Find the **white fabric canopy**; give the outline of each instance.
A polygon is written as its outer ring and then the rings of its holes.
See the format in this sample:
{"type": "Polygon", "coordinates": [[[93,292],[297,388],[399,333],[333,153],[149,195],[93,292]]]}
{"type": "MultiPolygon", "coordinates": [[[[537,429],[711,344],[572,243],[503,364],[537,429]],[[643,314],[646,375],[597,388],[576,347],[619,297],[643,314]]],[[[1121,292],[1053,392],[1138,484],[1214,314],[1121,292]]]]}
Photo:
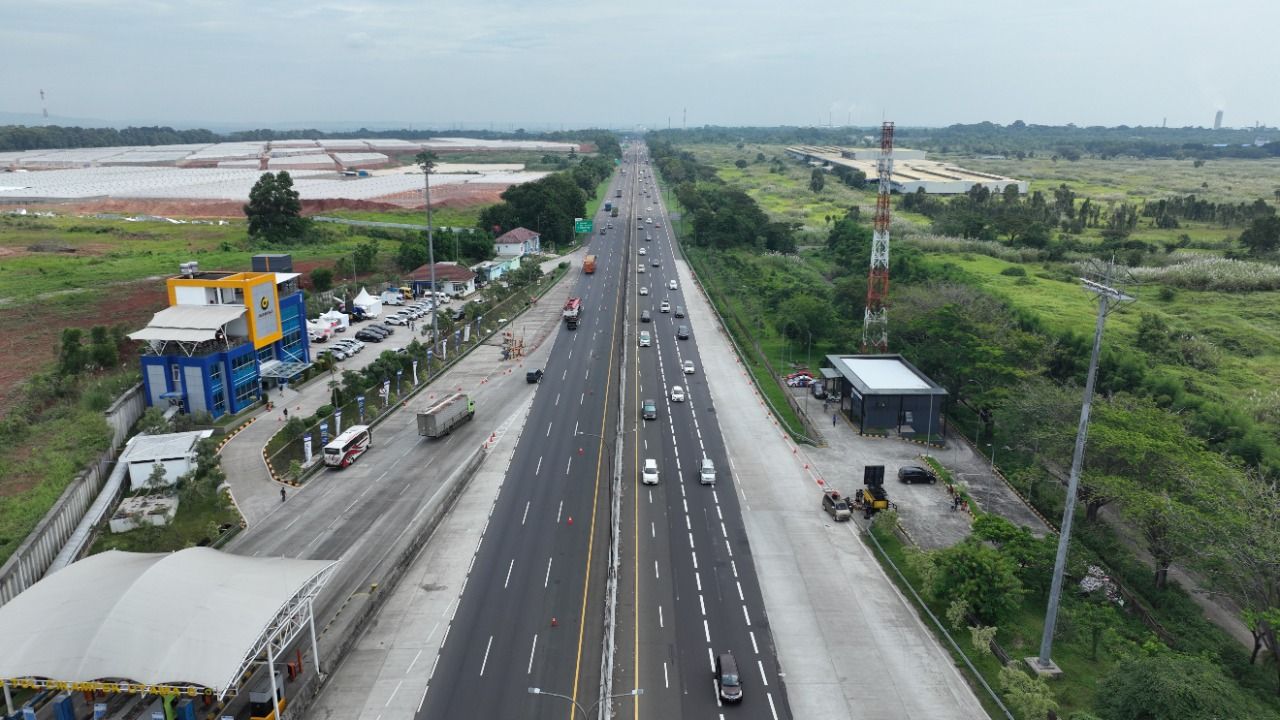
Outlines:
{"type": "Polygon", "coordinates": [[[382,301],[377,297],[371,295],[363,287],[360,293],[353,299],[352,304],[362,309],[370,317],[376,317],[381,314],[382,306],[382,301]]]}
{"type": "Polygon", "coordinates": [[[242,305],[174,305],[155,313],[150,323],[144,328],[127,335],[131,339],[141,341],[166,341],[199,342],[214,340],[219,329],[245,314],[246,308],[242,305]]]}
{"type": "Polygon", "coordinates": [[[40,678],[73,682],[126,680],[139,683],[197,685],[221,692],[234,684],[246,662],[254,656],[264,633],[297,595],[316,592],[336,564],[332,561],[237,556],[198,546],[173,553],[146,554],[111,551],[89,557],[43,579],[0,608],[0,633],[6,649],[0,653],[0,678],[40,678]]]}

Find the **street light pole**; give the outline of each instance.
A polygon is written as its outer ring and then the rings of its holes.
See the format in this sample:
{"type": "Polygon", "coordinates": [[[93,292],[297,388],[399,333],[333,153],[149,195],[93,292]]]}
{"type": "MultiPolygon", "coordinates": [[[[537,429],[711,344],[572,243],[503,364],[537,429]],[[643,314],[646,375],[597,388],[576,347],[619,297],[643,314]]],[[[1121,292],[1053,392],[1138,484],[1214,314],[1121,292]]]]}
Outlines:
{"type": "MultiPolygon", "coordinates": [[[[583,708],[583,706],[570,696],[541,689],[542,688],[528,687],[527,693],[534,695],[544,695],[563,699],[571,703],[583,715],[584,719],[589,717],[588,711],[583,708]]],[[[645,691],[641,688],[637,688],[625,693],[610,695],[605,698],[601,698],[591,705],[593,711],[603,700],[642,695],[645,691]]]]}
{"type": "MultiPolygon", "coordinates": [[[[429,270],[432,296],[431,298],[432,344],[438,350],[438,324],[437,320],[439,305],[439,299],[435,269],[432,213],[430,201],[430,187],[429,178],[432,170],[437,163],[438,157],[434,152],[422,151],[414,159],[424,171],[425,195],[425,205],[427,220],[428,248],[429,252],[429,270]]],[[[430,374],[430,366],[427,373],[430,374]]]]}

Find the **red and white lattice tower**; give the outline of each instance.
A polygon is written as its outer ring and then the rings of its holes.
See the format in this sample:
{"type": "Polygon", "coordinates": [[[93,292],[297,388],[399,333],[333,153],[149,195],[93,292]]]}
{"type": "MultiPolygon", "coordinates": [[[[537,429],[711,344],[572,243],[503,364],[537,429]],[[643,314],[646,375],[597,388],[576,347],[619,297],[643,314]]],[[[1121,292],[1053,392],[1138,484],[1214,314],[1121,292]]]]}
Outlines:
{"type": "Polygon", "coordinates": [[[889,287],[890,195],[893,161],[892,156],[894,123],[885,121],[882,125],[881,152],[878,164],[878,191],[873,226],[873,234],[861,350],[864,353],[885,353],[888,349],[887,307],[889,287]]]}

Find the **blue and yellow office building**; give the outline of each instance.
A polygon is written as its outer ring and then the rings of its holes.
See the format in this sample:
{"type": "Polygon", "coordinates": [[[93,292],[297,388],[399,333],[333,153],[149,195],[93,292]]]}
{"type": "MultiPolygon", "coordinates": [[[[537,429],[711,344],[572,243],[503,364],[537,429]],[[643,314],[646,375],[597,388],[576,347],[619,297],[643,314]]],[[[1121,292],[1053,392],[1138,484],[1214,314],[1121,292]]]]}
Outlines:
{"type": "Polygon", "coordinates": [[[306,329],[304,299],[288,255],[260,255],[254,257],[252,272],[201,271],[196,263],[183,263],[180,274],[166,279],[169,307],[157,313],[146,327],[128,336],[147,345],[140,362],[147,401],[151,406],[176,407],[187,413],[207,411],[214,417],[237,413],[258,401],[265,390],[296,378],[310,365],[309,344],[306,329]]]}

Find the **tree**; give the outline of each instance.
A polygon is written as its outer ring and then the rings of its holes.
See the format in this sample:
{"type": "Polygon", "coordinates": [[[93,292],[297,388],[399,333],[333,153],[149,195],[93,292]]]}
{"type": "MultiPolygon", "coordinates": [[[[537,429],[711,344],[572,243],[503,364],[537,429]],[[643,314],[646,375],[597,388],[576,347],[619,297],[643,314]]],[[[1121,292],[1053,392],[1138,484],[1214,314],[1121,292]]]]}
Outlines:
{"type": "Polygon", "coordinates": [[[1005,700],[1017,716],[1030,719],[1047,718],[1049,711],[1056,711],[1058,706],[1051,689],[1043,677],[1030,675],[1016,665],[1002,666],[999,672],[999,681],[1005,700]]]}
{"type": "Polygon", "coordinates": [[[739,159],[734,162],[734,166],[740,169],[744,169],[748,166],[748,162],[744,159],[739,159]]]}
{"type": "Polygon", "coordinates": [[[324,292],[329,290],[333,287],[334,274],[333,270],[329,268],[316,268],[311,272],[310,276],[314,290],[318,292],[324,292]]]}
{"type": "Polygon", "coordinates": [[[1254,217],[1249,226],[1240,234],[1240,241],[1250,254],[1256,256],[1267,254],[1280,247],[1280,217],[1273,215],[1262,215],[1254,217]]]}
{"type": "Polygon", "coordinates": [[[1096,661],[1098,657],[1098,647],[1104,635],[1119,623],[1114,607],[1106,599],[1096,600],[1089,596],[1077,602],[1069,602],[1065,609],[1071,628],[1089,642],[1090,658],[1096,661]]]}
{"type": "Polygon", "coordinates": [[[814,168],[811,173],[809,188],[813,193],[819,193],[823,190],[825,183],[825,172],[819,168],[814,168]]]}
{"type": "Polygon", "coordinates": [[[308,224],[307,220],[301,216],[301,205],[298,192],[294,190],[291,177],[285,170],[275,174],[265,172],[251,190],[248,203],[242,208],[249,222],[248,232],[251,238],[274,244],[282,244],[301,238],[308,224]]]}
{"type": "Polygon", "coordinates": [[[354,267],[357,272],[364,273],[370,272],[374,269],[379,247],[379,241],[375,238],[359,244],[353,252],[354,267]]]}
{"type": "Polygon", "coordinates": [[[119,363],[118,347],[106,326],[93,326],[90,330],[91,344],[89,350],[89,358],[92,365],[99,368],[113,368],[119,363]]]}
{"type": "Polygon", "coordinates": [[[333,270],[337,278],[341,278],[344,282],[349,278],[353,277],[354,273],[354,269],[350,258],[346,256],[342,256],[335,261],[333,270]]]}
{"type": "Polygon", "coordinates": [[[411,271],[429,262],[429,255],[426,240],[416,239],[406,239],[401,241],[397,253],[395,263],[398,269],[406,272],[411,271]]]}
{"type": "Polygon", "coordinates": [[[1106,720],[1162,720],[1173,718],[1180,720],[1216,720],[1220,718],[1258,717],[1252,710],[1253,705],[1215,663],[1199,657],[1164,651],[1153,654],[1136,655],[1118,662],[1102,680],[1097,693],[1098,710],[1106,720]]]}
{"type": "Polygon", "coordinates": [[[83,333],[81,329],[72,327],[62,329],[59,355],[58,372],[64,376],[71,376],[79,374],[87,363],[88,356],[81,342],[83,333]]]}
{"type": "Polygon", "coordinates": [[[931,592],[934,597],[948,601],[964,602],[981,623],[995,626],[998,621],[1017,608],[1022,598],[1024,591],[1017,577],[1014,563],[994,548],[973,539],[967,539],[957,545],[933,552],[933,560],[936,571],[931,592]]]}

